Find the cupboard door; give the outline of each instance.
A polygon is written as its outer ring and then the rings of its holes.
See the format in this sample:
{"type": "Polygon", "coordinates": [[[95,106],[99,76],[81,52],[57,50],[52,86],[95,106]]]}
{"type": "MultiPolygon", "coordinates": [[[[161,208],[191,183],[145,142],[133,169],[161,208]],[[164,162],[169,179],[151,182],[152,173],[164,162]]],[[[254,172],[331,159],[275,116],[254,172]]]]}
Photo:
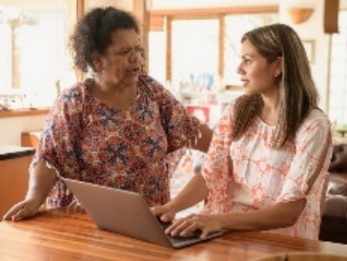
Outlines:
{"type": "Polygon", "coordinates": [[[30,156],[26,156],[5,160],[0,161],[0,218],[16,203],[25,198],[28,185],[28,181],[29,177],[28,170],[33,156],[31,154],[30,156]]]}

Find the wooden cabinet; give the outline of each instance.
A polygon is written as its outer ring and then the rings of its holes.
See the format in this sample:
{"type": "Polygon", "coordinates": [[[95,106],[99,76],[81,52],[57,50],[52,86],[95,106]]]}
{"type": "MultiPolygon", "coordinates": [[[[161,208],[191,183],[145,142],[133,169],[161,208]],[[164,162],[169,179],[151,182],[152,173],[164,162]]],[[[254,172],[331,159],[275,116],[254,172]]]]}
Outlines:
{"type": "Polygon", "coordinates": [[[36,148],[37,144],[38,145],[41,133],[41,131],[34,131],[32,132],[25,132],[21,134],[21,146],[26,147],[32,147],[36,148]]]}
{"type": "Polygon", "coordinates": [[[0,160],[0,220],[10,207],[24,198],[26,194],[28,183],[29,176],[28,171],[33,155],[26,156],[22,156],[4,160],[0,160]]]}

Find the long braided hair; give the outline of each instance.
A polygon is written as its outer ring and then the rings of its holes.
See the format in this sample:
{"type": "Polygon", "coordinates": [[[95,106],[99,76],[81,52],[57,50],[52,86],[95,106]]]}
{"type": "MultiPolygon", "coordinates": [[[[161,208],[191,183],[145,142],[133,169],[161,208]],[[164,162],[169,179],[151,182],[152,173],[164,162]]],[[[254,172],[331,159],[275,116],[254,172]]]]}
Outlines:
{"type": "MultiPolygon", "coordinates": [[[[312,77],[309,62],[303,45],[298,35],[292,28],[287,25],[281,24],[273,24],[267,26],[259,27],[244,34],[241,40],[241,43],[248,39],[261,55],[270,63],[274,61],[279,57],[282,57],[282,73],[279,78],[279,118],[272,141],[271,146],[275,148],[281,148],[289,139],[294,138],[299,126],[313,109],[317,108],[318,100],[318,93],[312,77]]],[[[256,94],[252,95],[243,95],[237,100],[235,108],[233,127],[233,139],[238,140],[247,130],[261,111],[263,106],[263,102],[261,94],[256,94]]]]}

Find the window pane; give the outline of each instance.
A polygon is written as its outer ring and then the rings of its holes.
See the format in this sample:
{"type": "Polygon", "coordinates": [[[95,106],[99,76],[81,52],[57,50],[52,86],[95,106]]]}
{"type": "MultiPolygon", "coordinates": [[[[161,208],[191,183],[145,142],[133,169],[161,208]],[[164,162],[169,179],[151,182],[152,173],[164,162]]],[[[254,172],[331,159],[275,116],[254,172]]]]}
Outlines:
{"type": "Polygon", "coordinates": [[[344,89],[346,77],[345,75],[331,75],[330,82],[330,92],[342,92],[344,89]]]}
{"type": "Polygon", "coordinates": [[[218,74],[218,46],[219,24],[217,19],[201,19],[197,20],[174,20],[172,24],[172,82],[176,85],[196,91],[209,90],[214,88],[218,74]]]}
{"type": "Polygon", "coordinates": [[[147,62],[148,60],[149,75],[150,75],[163,84],[165,84],[166,79],[165,70],[166,51],[165,44],[166,43],[165,38],[166,36],[164,32],[149,32],[149,47],[148,45],[149,52],[147,62]]]}
{"type": "Polygon", "coordinates": [[[346,56],[347,49],[346,45],[345,45],[347,41],[345,39],[345,42],[341,43],[335,42],[334,40],[334,48],[332,48],[331,55],[331,59],[347,59],[347,54],[346,56]]]}
{"type": "Polygon", "coordinates": [[[70,2],[66,0],[62,1],[49,0],[51,1],[41,1],[39,5],[33,5],[28,2],[12,3],[6,5],[0,11],[0,72],[0,92],[6,94],[16,93],[19,97],[24,94],[27,99],[35,100],[33,106],[50,106],[57,93],[57,81],[62,82],[62,89],[73,84],[76,80],[75,72],[72,67],[72,63],[68,49],[68,39],[73,19],[69,12],[70,2]]]}
{"type": "Polygon", "coordinates": [[[45,99],[53,99],[56,94],[55,85],[56,81],[61,79],[64,69],[64,63],[66,60],[65,48],[66,44],[65,33],[67,31],[65,13],[64,11],[36,11],[31,13],[35,20],[34,25],[27,25],[20,28],[18,40],[18,46],[20,54],[20,87],[24,90],[30,90],[30,92],[37,92],[39,95],[43,90],[45,93],[45,99]]]}
{"type": "Polygon", "coordinates": [[[340,76],[345,74],[346,62],[347,60],[337,59],[332,59],[331,68],[331,76],[338,75],[340,76]]]}
{"type": "Polygon", "coordinates": [[[5,90],[7,90],[11,88],[11,53],[11,43],[10,26],[7,24],[2,20],[3,23],[0,24],[0,73],[0,92],[5,92],[5,90]]]}
{"type": "Polygon", "coordinates": [[[347,102],[346,104],[347,96],[347,56],[346,52],[347,40],[347,11],[339,11],[339,34],[335,34],[332,36],[331,55],[330,77],[329,88],[330,93],[329,108],[329,116],[332,121],[336,122],[337,125],[342,125],[347,124],[347,102]]]}

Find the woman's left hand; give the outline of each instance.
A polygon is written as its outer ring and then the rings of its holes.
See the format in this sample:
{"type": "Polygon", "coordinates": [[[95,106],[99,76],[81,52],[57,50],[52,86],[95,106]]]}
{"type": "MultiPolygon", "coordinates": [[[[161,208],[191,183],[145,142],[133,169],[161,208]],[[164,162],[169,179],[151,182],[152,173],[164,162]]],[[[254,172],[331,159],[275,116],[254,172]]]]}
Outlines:
{"type": "Polygon", "coordinates": [[[172,224],[167,228],[165,232],[173,236],[188,236],[196,230],[199,229],[202,231],[201,238],[205,238],[208,234],[217,231],[221,231],[223,228],[222,220],[220,215],[204,214],[192,214],[186,217],[174,220],[172,224]]]}

